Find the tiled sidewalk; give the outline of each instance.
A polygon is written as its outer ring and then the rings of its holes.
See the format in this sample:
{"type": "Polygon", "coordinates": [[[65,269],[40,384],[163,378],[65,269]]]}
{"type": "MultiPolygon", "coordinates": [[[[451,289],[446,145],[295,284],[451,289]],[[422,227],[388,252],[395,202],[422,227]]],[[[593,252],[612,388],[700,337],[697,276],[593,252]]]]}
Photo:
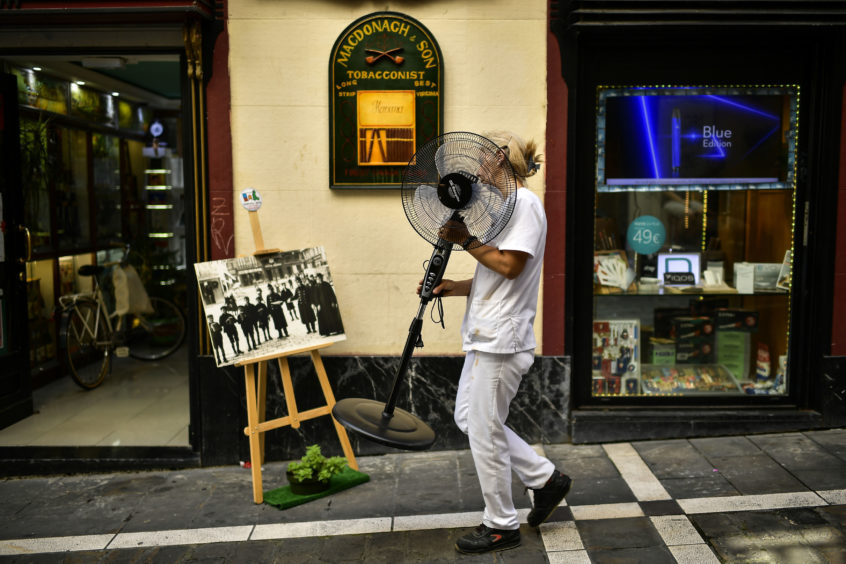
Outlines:
{"type": "Polygon", "coordinates": [[[639,442],[628,444],[579,446],[554,444],[545,448],[548,455],[576,478],[574,490],[567,498],[569,508],[560,508],[553,517],[562,521],[541,526],[551,562],[568,562],[583,549],[593,562],[617,561],[666,562],[846,562],[846,431],[834,430],[773,435],[639,442]],[[573,530],[560,547],[547,533],[548,528],[558,531],[573,530]]]}
{"type": "MultiPolygon", "coordinates": [[[[576,480],[566,502],[540,530],[522,526],[523,545],[517,549],[482,557],[461,556],[452,549],[456,538],[480,522],[482,501],[469,451],[402,453],[358,459],[362,470],[371,476],[370,482],[334,496],[284,511],[252,503],[250,472],[234,466],[196,470],[2,480],[0,484],[0,555],[13,562],[142,561],[185,562],[212,558],[226,562],[290,560],[300,562],[554,562],[815,562],[846,563],[846,429],[771,435],[640,442],[603,445],[544,445],[545,454],[576,480]]],[[[266,489],[284,485],[284,463],[269,463],[264,472],[266,489]]],[[[513,496],[524,518],[532,501],[516,483],[513,496]]]]}

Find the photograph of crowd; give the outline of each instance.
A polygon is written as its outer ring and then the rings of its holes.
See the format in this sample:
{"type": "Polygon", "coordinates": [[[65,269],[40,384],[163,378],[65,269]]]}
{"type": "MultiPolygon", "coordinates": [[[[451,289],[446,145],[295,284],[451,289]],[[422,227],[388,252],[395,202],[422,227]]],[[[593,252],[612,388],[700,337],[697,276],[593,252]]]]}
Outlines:
{"type": "Polygon", "coordinates": [[[324,250],[321,246],[307,249],[250,256],[195,264],[195,269],[217,366],[224,366],[250,359],[304,349],[346,339],[339,308],[324,250]]]}

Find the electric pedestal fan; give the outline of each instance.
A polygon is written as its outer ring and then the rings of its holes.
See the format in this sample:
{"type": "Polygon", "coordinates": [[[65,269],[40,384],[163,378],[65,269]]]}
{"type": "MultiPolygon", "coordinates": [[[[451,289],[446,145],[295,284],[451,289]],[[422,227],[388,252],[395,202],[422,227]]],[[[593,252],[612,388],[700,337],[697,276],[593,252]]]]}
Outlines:
{"type": "Polygon", "coordinates": [[[416,346],[422,346],[421,333],[424,314],[428,304],[435,296],[432,291],[441,281],[452,251],[472,248],[489,242],[500,233],[510,219],[516,200],[517,183],[510,162],[502,149],[485,137],[470,132],[451,132],[432,139],[421,147],[410,160],[404,172],[401,190],[403,208],[409,221],[418,234],[435,246],[424,275],[417,314],[412,322],[388,402],[357,398],[349,398],[338,401],[332,411],[333,417],[346,428],[380,444],[407,450],[426,450],[435,440],[435,433],[427,424],[414,415],[396,406],[399,389],[416,346]]]}

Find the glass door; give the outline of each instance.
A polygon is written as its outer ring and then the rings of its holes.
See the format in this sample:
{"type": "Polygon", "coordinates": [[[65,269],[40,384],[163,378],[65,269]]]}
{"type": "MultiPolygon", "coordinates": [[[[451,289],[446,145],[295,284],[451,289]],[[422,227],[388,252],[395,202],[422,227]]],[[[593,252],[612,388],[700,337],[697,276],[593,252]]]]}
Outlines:
{"type": "MultiPolygon", "coordinates": [[[[186,345],[166,358],[151,362],[136,359],[116,336],[109,370],[99,388],[83,392],[69,376],[68,341],[61,342],[59,299],[81,293],[84,301],[93,289],[94,277],[80,273],[80,267],[95,264],[107,267],[97,278],[108,312],[116,309],[114,275],[123,259],[135,269],[146,293],[167,298],[186,310],[186,234],[182,226],[183,150],[179,133],[182,121],[178,55],[137,55],[137,62],[125,62],[125,72],[158,77],[163,66],[173,71],[167,97],[129,86],[119,78],[120,68],[107,74],[52,57],[43,60],[18,58],[3,62],[13,75],[10,98],[15,111],[20,113],[20,181],[14,186],[21,210],[16,215],[31,232],[31,253],[21,264],[21,287],[9,301],[25,305],[24,331],[15,333],[28,336],[28,368],[24,371],[36,412],[18,423],[0,427],[0,446],[188,446],[190,413],[189,357],[186,345]],[[170,196],[166,203],[153,199],[146,171],[165,167],[171,171],[164,185],[170,196]],[[149,216],[171,211],[170,223],[181,227],[165,230],[149,216]],[[150,125],[156,123],[167,124],[157,131],[150,125]]],[[[94,363],[73,368],[94,373],[102,366],[94,363]]]]}
{"type": "Polygon", "coordinates": [[[11,76],[0,72],[0,223],[3,227],[0,231],[0,429],[30,415],[33,410],[31,384],[29,371],[28,332],[13,329],[26,324],[27,309],[25,302],[15,298],[23,294],[25,286],[24,264],[31,250],[28,232],[20,222],[23,215],[20,193],[20,167],[19,126],[16,89],[16,80],[11,76]]]}

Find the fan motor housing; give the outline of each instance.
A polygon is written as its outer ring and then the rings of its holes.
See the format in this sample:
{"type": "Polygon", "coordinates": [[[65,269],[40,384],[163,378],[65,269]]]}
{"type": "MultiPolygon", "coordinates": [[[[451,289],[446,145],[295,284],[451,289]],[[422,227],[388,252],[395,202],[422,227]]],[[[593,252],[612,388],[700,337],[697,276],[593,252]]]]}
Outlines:
{"type": "Polygon", "coordinates": [[[472,196],[472,185],[475,179],[468,178],[469,174],[468,175],[458,172],[448,174],[441,179],[438,185],[437,192],[440,202],[444,205],[452,209],[463,209],[469,202],[472,196]]]}

